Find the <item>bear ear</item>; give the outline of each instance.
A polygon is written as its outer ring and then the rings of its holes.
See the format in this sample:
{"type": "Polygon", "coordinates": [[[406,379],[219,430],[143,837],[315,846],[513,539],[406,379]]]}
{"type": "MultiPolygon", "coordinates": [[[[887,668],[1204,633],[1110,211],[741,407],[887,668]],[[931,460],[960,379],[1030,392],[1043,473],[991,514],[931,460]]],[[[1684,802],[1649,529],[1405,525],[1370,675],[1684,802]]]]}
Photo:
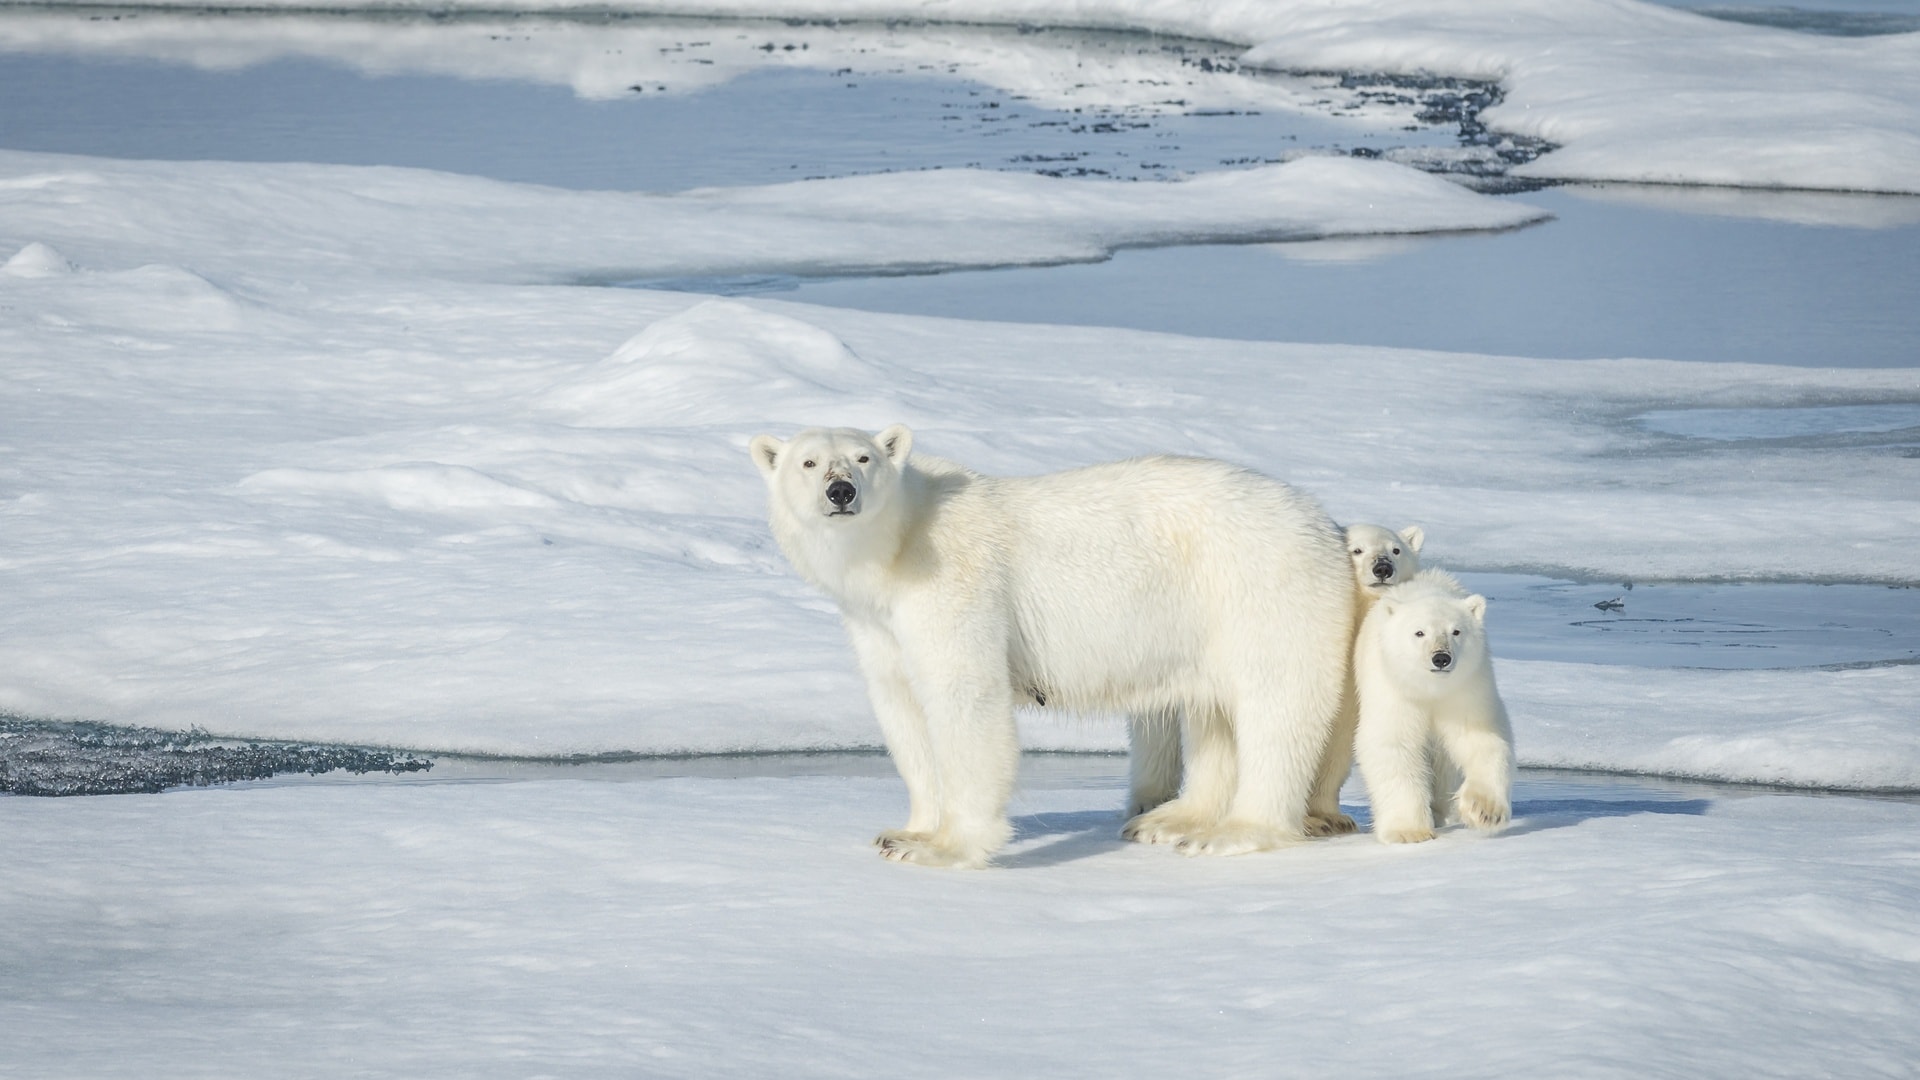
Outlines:
{"type": "Polygon", "coordinates": [[[1487,602],[1483,596],[1475,594],[1468,597],[1464,600],[1464,605],[1476,622],[1484,622],[1487,602]]]}
{"type": "Polygon", "coordinates": [[[1401,530],[1400,535],[1410,549],[1416,553],[1421,550],[1424,540],[1424,531],[1419,525],[1410,525],[1401,530]]]}
{"type": "Polygon", "coordinates": [[[750,442],[749,447],[750,454],[755,463],[766,478],[771,479],[774,473],[780,453],[784,450],[784,442],[770,435],[763,434],[754,437],[750,442]]]}
{"type": "Polygon", "coordinates": [[[874,440],[896,467],[904,467],[911,449],[913,438],[912,432],[903,424],[895,424],[880,432],[874,440]]]}

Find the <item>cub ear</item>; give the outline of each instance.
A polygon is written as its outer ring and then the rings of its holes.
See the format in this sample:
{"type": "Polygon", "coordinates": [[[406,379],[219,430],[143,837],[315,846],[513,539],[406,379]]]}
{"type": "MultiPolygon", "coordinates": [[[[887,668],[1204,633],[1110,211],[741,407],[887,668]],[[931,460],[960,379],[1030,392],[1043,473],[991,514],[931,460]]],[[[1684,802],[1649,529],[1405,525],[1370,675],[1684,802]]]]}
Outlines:
{"type": "Polygon", "coordinates": [[[1419,525],[1410,525],[1400,531],[1400,536],[1411,550],[1417,553],[1421,550],[1424,540],[1424,531],[1419,525]]]}
{"type": "Polygon", "coordinates": [[[911,449],[913,438],[912,432],[903,424],[895,424],[882,431],[875,437],[875,441],[896,468],[904,467],[911,449]]]}
{"type": "Polygon", "coordinates": [[[780,440],[770,435],[763,434],[754,437],[749,444],[750,455],[764,476],[769,479],[772,477],[780,454],[784,449],[785,444],[780,440]]]}
{"type": "Polygon", "coordinates": [[[1484,622],[1487,602],[1483,596],[1475,594],[1466,598],[1464,605],[1476,622],[1484,622]]]}

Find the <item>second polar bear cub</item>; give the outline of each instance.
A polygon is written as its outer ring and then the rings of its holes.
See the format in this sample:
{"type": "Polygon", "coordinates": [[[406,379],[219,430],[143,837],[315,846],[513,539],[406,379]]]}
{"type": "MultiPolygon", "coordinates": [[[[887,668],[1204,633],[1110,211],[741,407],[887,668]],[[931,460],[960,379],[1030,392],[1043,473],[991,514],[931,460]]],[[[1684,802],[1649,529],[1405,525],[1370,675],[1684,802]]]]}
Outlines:
{"type": "Polygon", "coordinates": [[[1361,623],[1353,659],[1359,714],[1354,748],[1373,810],[1373,830],[1383,843],[1410,843],[1432,839],[1452,807],[1466,824],[1485,830],[1502,827],[1510,820],[1513,755],[1511,725],[1496,687],[1486,643],[1484,597],[1468,594],[1448,573],[1428,568],[1404,583],[1385,589],[1361,623]]]}
{"type": "MultiPolygon", "coordinates": [[[[1411,579],[1420,569],[1419,553],[1425,538],[1420,526],[1409,526],[1397,532],[1378,525],[1354,524],[1344,529],[1347,552],[1354,570],[1356,636],[1362,619],[1385,589],[1411,579]]],[[[1311,835],[1334,835],[1356,831],[1354,820],[1339,809],[1339,793],[1352,769],[1357,708],[1350,672],[1340,711],[1336,718],[1308,806],[1306,828],[1311,835]]]]}

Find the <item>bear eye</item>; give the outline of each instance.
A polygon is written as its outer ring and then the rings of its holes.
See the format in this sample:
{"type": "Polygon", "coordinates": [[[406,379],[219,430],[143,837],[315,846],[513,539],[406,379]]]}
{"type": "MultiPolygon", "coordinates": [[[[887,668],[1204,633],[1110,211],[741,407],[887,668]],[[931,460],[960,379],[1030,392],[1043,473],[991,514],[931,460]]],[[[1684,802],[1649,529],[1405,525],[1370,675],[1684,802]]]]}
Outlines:
{"type": "Polygon", "coordinates": [[[812,469],[816,467],[816,462],[812,460],[807,460],[803,462],[803,468],[812,469]]]}
{"type": "Polygon", "coordinates": [[[1357,548],[1352,550],[1352,555],[1362,555],[1364,550],[1365,549],[1357,548]]]}
{"type": "Polygon", "coordinates": [[[1452,636],[1460,636],[1462,632],[1458,629],[1454,629],[1452,632],[1452,636]]]}
{"type": "Polygon", "coordinates": [[[1421,638],[1425,636],[1424,630],[1420,630],[1415,632],[1415,636],[1421,638]]]}
{"type": "Polygon", "coordinates": [[[862,455],[858,458],[858,462],[862,464],[869,463],[870,459],[869,455],[862,455]]]}
{"type": "Polygon", "coordinates": [[[1392,554],[1397,555],[1401,554],[1401,549],[1395,546],[1392,550],[1392,554]]]}

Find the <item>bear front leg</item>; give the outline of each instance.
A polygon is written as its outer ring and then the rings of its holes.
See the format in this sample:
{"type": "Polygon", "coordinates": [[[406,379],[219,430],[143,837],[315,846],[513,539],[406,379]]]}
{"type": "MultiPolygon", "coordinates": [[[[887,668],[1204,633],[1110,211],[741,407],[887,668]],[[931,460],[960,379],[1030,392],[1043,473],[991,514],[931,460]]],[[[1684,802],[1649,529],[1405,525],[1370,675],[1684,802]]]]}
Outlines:
{"type": "Polygon", "coordinates": [[[1443,717],[1436,730],[1446,752],[1457,764],[1463,778],[1456,800],[1460,821],[1476,829],[1491,830],[1502,828],[1510,822],[1513,757],[1511,739],[1507,737],[1504,712],[1495,701],[1490,708],[1484,704],[1468,715],[1443,717]]]}
{"type": "Polygon", "coordinates": [[[1356,754],[1372,809],[1374,834],[1382,843],[1415,843],[1433,839],[1436,835],[1431,810],[1431,782],[1428,721],[1423,711],[1402,702],[1370,707],[1363,698],[1356,737],[1356,754]]]}
{"type": "Polygon", "coordinates": [[[939,826],[938,782],[925,715],[914,697],[897,641],[885,627],[848,620],[848,630],[868,689],[869,697],[890,756],[908,791],[909,813],[905,828],[881,830],[873,842],[884,849],[892,842],[929,838],[939,826]]]}
{"type": "Polygon", "coordinates": [[[982,868],[1012,835],[1005,811],[1017,776],[1019,756],[1004,625],[990,615],[940,606],[919,619],[905,618],[897,631],[914,698],[923,713],[938,795],[938,823],[931,836],[904,836],[881,841],[882,853],[889,859],[923,865],[982,868]]]}

